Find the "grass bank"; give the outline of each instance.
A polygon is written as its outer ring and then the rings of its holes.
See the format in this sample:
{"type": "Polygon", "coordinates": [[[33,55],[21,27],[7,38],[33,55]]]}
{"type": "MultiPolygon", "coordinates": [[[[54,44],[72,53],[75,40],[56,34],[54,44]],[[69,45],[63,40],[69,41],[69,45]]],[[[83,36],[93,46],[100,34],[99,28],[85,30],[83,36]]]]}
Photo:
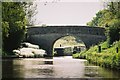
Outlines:
{"type": "Polygon", "coordinates": [[[98,51],[99,47],[98,49],[98,45],[94,46],[92,46],[89,50],[79,53],[73,54],[73,58],[85,58],[86,59],[91,63],[104,67],[114,69],[120,70],[120,41],[113,43],[110,48],[107,48],[107,42],[106,42],[100,44],[101,48],[101,52],[98,51]],[[116,47],[117,48],[118,46],[118,53],[117,51],[116,47]]]}

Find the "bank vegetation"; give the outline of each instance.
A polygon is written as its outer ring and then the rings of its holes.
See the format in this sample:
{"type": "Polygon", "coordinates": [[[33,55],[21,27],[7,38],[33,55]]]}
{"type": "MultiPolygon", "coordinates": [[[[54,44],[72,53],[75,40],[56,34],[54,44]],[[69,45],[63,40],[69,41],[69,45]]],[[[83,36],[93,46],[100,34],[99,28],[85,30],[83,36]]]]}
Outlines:
{"type": "Polygon", "coordinates": [[[84,58],[88,60],[90,62],[97,65],[109,68],[114,69],[120,70],[120,2],[106,2],[105,5],[106,5],[105,9],[101,10],[100,11],[96,13],[96,17],[94,17],[91,21],[86,24],[90,26],[96,26],[103,27],[107,30],[106,31],[105,33],[107,38],[105,42],[99,43],[98,45],[94,46],[93,46],[89,49],[83,52],[79,53],[73,55],[74,58],[84,58]]]}

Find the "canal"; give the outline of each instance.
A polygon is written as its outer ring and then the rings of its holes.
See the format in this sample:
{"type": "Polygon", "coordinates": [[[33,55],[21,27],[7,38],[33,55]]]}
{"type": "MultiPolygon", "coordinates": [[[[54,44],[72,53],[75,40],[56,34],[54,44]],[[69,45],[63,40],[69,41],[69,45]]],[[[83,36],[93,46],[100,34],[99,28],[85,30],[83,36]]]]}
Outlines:
{"type": "Polygon", "coordinates": [[[37,58],[24,58],[8,59],[3,59],[2,62],[2,71],[3,69],[2,74],[3,74],[2,77],[5,78],[120,78],[120,76],[119,72],[105,69],[98,66],[96,66],[89,64],[88,63],[86,60],[82,59],[73,59],[72,56],[67,56],[63,57],[54,57],[53,59],[37,58]]]}

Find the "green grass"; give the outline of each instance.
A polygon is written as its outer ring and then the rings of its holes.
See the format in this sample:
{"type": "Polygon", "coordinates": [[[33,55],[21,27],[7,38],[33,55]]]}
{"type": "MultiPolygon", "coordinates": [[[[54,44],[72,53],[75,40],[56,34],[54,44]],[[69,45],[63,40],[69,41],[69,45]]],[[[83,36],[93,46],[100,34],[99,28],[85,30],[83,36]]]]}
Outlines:
{"type": "Polygon", "coordinates": [[[92,46],[89,50],[79,53],[73,55],[73,58],[79,58],[84,57],[91,63],[101,66],[113,69],[118,69],[116,70],[120,69],[120,41],[113,43],[113,45],[109,48],[107,48],[107,42],[104,42],[100,44],[102,49],[102,50],[99,54],[98,50],[98,46],[96,45],[97,46],[92,46]],[[116,50],[116,48],[117,46],[119,51],[117,54],[116,50]]]}

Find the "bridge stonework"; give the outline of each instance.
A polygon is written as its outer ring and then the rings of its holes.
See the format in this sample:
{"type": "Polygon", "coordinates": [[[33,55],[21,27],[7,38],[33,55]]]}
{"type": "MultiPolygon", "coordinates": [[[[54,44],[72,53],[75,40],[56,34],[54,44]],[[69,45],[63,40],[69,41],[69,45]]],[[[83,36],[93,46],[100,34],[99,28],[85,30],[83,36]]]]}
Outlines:
{"type": "Polygon", "coordinates": [[[56,41],[62,37],[67,36],[73,36],[83,41],[86,47],[86,48],[90,48],[90,46],[95,45],[102,41],[106,40],[106,37],[104,33],[105,33],[105,29],[103,28],[97,27],[81,26],[48,26],[46,27],[29,27],[27,31],[27,41],[40,46],[40,48],[45,49],[48,55],[48,56],[52,56],[53,54],[53,46],[56,41]]]}

